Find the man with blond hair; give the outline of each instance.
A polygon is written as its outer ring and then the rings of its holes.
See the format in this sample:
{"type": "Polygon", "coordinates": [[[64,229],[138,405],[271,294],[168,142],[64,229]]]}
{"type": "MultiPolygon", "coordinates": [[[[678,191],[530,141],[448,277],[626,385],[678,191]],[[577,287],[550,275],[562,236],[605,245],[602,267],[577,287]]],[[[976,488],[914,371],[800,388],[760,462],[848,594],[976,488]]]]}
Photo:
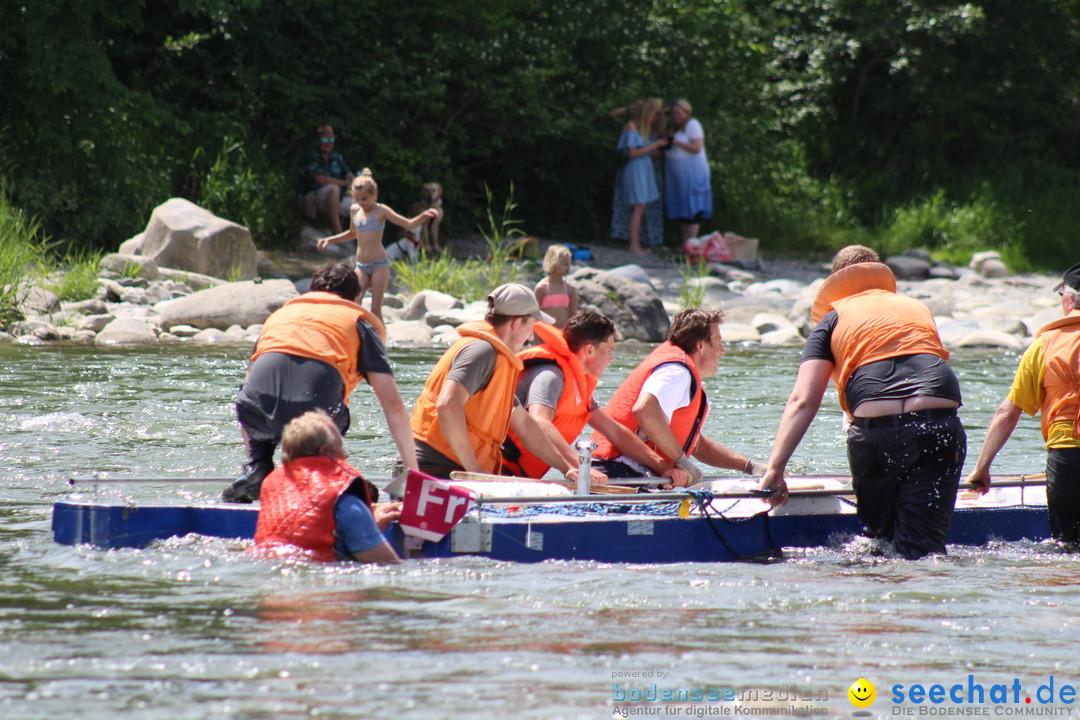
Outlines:
{"type": "Polygon", "coordinates": [[[848,427],[848,453],[858,512],[868,535],[891,541],[899,555],[913,560],[931,553],[944,553],[966,449],[966,436],[956,411],[962,400],[958,380],[946,361],[949,355],[942,345],[931,312],[919,301],[897,294],[894,275],[871,248],[855,245],[842,248],[834,257],[833,272],[819,290],[810,315],[816,324],[803,349],[798,375],[781,420],[761,488],[775,490],[770,502],[785,503],[788,491],[783,477],[787,464],[818,411],[830,378],[835,384],[848,427]]]}

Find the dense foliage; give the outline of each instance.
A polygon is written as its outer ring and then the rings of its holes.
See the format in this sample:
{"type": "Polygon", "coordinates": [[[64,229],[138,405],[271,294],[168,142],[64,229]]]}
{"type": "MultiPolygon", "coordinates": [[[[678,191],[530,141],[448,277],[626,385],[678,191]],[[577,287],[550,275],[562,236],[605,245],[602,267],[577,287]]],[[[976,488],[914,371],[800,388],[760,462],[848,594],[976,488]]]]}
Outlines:
{"type": "Polygon", "coordinates": [[[641,96],[688,97],[706,130],[716,201],[713,227],[761,237],[765,248],[822,249],[853,239],[894,247],[918,243],[957,255],[987,246],[1003,247],[1015,263],[1070,264],[1070,228],[1080,220],[1080,75],[1080,11],[1076,0],[985,0],[967,3],[914,0],[646,0],[462,0],[456,3],[307,0],[192,0],[156,4],[136,0],[39,0],[0,5],[0,172],[8,179],[14,205],[40,219],[47,234],[64,245],[110,249],[143,227],[153,206],[179,194],[252,228],[260,245],[286,244],[295,236],[297,161],[320,123],[332,123],[352,166],[373,168],[385,202],[404,212],[423,181],[438,180],[446,188],[447,232],[471,232],[484,220],[485,186],[507,193],[512,183],[525,227],[534,233],[583,241],[606,237],[619,124],[606,113],[641,96]]]}

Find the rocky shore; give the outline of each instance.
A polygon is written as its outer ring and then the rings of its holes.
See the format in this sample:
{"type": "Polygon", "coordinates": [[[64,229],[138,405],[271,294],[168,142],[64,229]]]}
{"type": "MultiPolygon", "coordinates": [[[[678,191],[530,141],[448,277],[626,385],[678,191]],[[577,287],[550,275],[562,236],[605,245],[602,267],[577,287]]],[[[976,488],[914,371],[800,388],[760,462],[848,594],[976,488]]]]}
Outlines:
{"type": "MultiPolygon", "coordinates": [[[[254,343],[265,317],[304,289],[311,270],[330,259],[324,254],[259,254],[258,271],[264,279],[230,282],[194,272],[164,268],[143,256],[117,253],[103,259],[98,296],[82,302],[64,303],[43,287],[32,288],[23,306],[27,320],[13,324],[0,340],[25,344],[73,342],[119,345],[162,343],[254,343]]],[[[592,261],[576,262],[571,280],[579,289],[583,305],[615,319],[622,339],[650,343],[662,340],[670,316],[679,311],[684,282],[701,290],[702,304],[727,311],[723,333],[727,342],[769,345],[800,345],[809,329],[809,309],[818,285],[829,270],[822,262],[791,259],[765,258],[743,265],[716,263],[707,267],[707,275],[686,279],[682,265],[660,256],[643,260],[616,247],[594,246],[592,261]]],[[[944,343],[948,348],[989,347],[1020,350],[1028,346],[1038,328],[1061,315],[1052,289],[1059,277],[1035,274],[990,276],[971,268],[953,268],[951,277],[898,281],[898,290],[925,303],[934,314],[944,343]]],[[[384,310],[389,347],[446,346],[457,338],[455,326],[483,316],[484,302],[468,303],[432,289],[412,295],[389,293],[384,310]]]]}

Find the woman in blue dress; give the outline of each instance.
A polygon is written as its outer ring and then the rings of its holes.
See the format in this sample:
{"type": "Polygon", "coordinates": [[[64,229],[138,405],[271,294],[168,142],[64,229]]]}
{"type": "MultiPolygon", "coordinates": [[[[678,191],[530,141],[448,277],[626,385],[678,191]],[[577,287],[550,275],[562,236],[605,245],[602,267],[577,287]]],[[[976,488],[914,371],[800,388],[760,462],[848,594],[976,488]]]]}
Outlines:
{"type": "MultiPolygon", "coordinates": [[[[640,228],[640,243],[644,246],[658,246],[663,244],[664,209],[663,205],[664,189],[663,159],[665,154],[661,148],[651,154],[655,180],[659,191],[659,197],[646,205],[640,228]]],[[[610,235],[613,240],[628,240],[629,223],[632,207],[623,202],[621,184],[622,166],[616,172],[613,196],[610,235]]],[[[653,110],[650,142],[668,136],[666,120],[662,98],[650,98],[646,103],[652,106],[653,110]]],[[[624,114],[632,113],[634,106],[614,109],[608,116],[614,118],[624,114]]]]}
{"type": "Polygon", "coordinates": [[[672,146],[667,149],[665,161],[665,199],[668,218],[680,221],[682,242],[685,246],[686,239],[697,237],[700,221],[711,217],[712,205],[710,170],[704,147],[704,133],[700,123],[692,117],[692,108],[686,100],[679,99],[674,102],[671,109],[674,132],[672,146]]]}
{"type": "Polygon", "coordinates": [[[632,207],[629,224],[629,240],[631,252],[641,255],[647,254],[640,243],[640,230],[646,204],[660,198],[650,154],[666,145],[666,138],[657,139],[647,144],[645,139],[651,136],[653,109],[649,103],[635,103],[630,121],[624,127],[616,149],[627,158],[620,179],[620,187],[623,203],[632,207]]]}

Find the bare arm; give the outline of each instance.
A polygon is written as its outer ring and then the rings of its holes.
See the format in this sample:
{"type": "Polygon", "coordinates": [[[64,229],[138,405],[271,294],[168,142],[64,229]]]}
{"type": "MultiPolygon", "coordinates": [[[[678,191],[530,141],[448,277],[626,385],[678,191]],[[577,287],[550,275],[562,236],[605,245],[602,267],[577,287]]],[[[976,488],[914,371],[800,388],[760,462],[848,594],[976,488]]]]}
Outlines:
{"type": "Polygon", "coordinates": [[[343,242],[356,239],[355,226],[350,223],[348,229],[335,235],[319,239],[317,243],[318,249],[322,250],[329,244],[343,242]]]}
{"type": "Polygon", "coordinates": [[[362,563],[369,563],[386,565],[395,564],[400,564],[401,560],[389,542],[383,542],[383,543],[367,551],[356,553],[352,553],[353,558],[362,563]]]}
{"type": "Polygon", "coordinates": [[[693,457],[708,465],[743,472],[750,466],[751,459],[737,452],[714,440],[702,435],[693,451],[693,457]]]}
{"type": "Polygon", "coordinates": [[[627,155],[632,159],[652,153],[655,150],[659,149],[666,143],[666,139],[661,138],[641,148],[624,148],[627,155]]]}
{"type": "MultiPolygon", "coordinates": [[[[576,452],[564,438],[554,425],[555,409],[541,403],[532,403],[528,409],[528,414],[532,417],[556,450],[571,467],[576,467],[579,459],[576,452]]],[[[597,470],[591,470],[590,480],[591,484],[604,484],[608,479],[607,475],[597,470]]]]}
{"type": "Polygon", "coordinates": [[[525,445],[527,450],[543,462],[554,468],[569,479],[576,479],[577,471],[574,460],[568,461],[553,444],[535,418],[518,405],[512,411],[510,421],[510,427],[525,445]]]}
{"type": "Polygon", "coordinates": [[[647,438],[668,458],[679,458],[683,453],[682,448],[672,432],[659,402],[656,397],[647,392],[641,394],[631,410],[640,428],[647,438]]]}
{"type": "Polygon", "coordinates": [[[673,145],[679,147],[692,154],[697,154],[701,152],[703,148],[703,138],[695,138],[686,143],[673,138],[673,145]]]}
{"type": "Polygon", "coordinates": [[[759,485],[760,489],[774,489],[775,493],[770,499],[771,505],[786,503],[787,489],[784,474],[788,461],[801,441],[820,407],[821,402],[834,366],[830,361],[817,359],[801,362],[795,384],[788,400],[778,428],[766,471],[759,485]]]}
{"type": "Polygon", "coordinates": [[[467,388],[456,380],[446,379],[436,401],[437,420],[446,440],[462,468],[467,471],[485,473],[493,469],[480,467],[469,439],[464,406],[470,396],[467,388]]]}
{"type": "Polygon", "coordinates": [[[422,213],[410,219],[405,218],[390,208],[384,205],[379,206],[384,212],[384,220],[409,230],[416,228],[427,220],[436,218],[441,212],[435,208],[430,208],[422,213]]]}
{"type": "Polygon", "coordinates": [[[568,289],[569,301],[569,316],[573,316],[578,310],[578,294],[576,288],[568,283],[565,283],[568,289]]]}
{"type": "Polygon", "coordinates": [[[418,469],[414,442],[412,435],[410,415],[403,402],[393,376],[388,373],[371,372],[367,374],[367,380],[379,401],[387,421],[387,424],[405,467],[414,470],[418,469]]]}
{"type": "Polygon", "coordinates": [[[990,467],[994,459],[1010,437],[1018,422],[1022,409],[1007,398],[997,408],[989,426],[978,458],[974,469],[967,478],[967,482],[980,486],[982,494],[987,492],[991,485],[990,467]]]}
{"type": "Polygon", "coordinates": [[[657,475],[671,478],[676,486],[684,486],[689,478],[686,472],[673,466],[645,444],[638,436],[616,420],[603,408],[598,408],[590,414],[589,422],[591,426],[606,436],[620,453],[647,467],[657,475]]]}

